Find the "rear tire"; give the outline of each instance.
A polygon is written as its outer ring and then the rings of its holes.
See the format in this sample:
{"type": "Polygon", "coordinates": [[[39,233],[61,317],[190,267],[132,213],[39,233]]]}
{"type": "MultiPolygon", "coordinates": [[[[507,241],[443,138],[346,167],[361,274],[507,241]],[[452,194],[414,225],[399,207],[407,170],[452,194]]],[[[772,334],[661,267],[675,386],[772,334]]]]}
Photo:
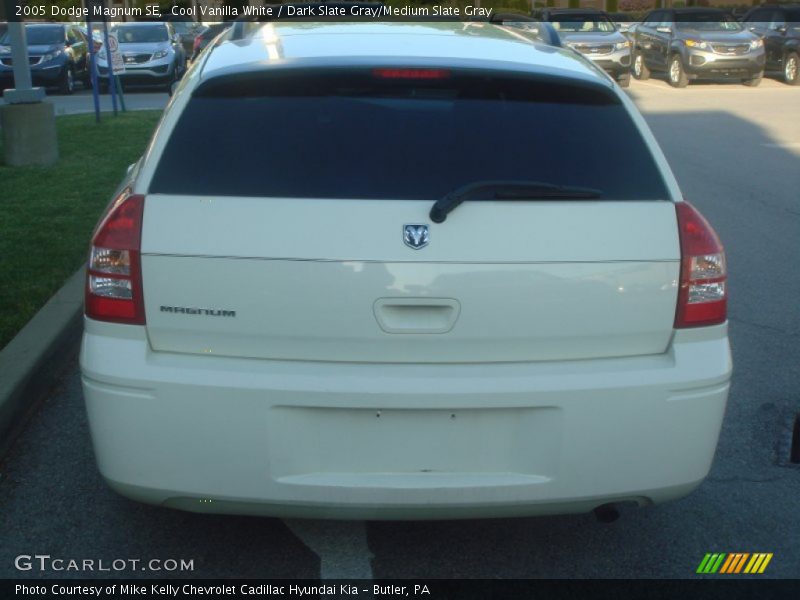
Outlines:
{"type": "Polygon", "coordinates": [[[685,88],[688,84],[689,81],[684,69],[681,58],[679,54],[674,54],[670,59],[667,75],[668,81],[671,86],[678,88],[685,88]]]}
{"type": "Polygon", "coordinates": [[[650,71],[647,67],[643,56],[641,52],[637,51],[634,56],[632,67],[632,72],[635,79],[644,81],[650,79],[650,71]]]}
{"type": "Polygon", "coordinates": [[[631,78],[631,74],[626,72],[625,74],[619,75],[616,81],[620,87],[625,88],[629,87],[631,78]]]}
{"type": "Polygon", "coordinates": [[[800,56],[795,52],[791,52],[786,55],[784,63],[784,81],[789,85],[800,85],[800,56]]]}
{"type": "Polygon", "coordinates": [[[750,87],[757,87],[761,82],[763,78],[763,73],[761,73],[755,77],[748,79],[742,81],[743,85],[750,87]]]}

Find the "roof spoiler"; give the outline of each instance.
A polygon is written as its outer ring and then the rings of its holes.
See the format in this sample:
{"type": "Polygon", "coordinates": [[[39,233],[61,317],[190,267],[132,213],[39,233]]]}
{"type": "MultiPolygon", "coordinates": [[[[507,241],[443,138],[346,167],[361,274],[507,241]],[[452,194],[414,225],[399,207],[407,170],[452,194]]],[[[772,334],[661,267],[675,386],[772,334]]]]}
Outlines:
{"type": "MultiPolygon", "coordinates": [[[[335,8],[339,7],[348,9],[353,6],[365,6],[378,8],[384,6],[384,2],[364,2],[341,0],[336,0],[325,2],[292,2],[280,4],[264,4],[256,14],[241,15],[234,20],[229,40],[239,40],[248,38],[249,24],[256,23],[272,22],[282,20],[302,20],[319,18],[311,15],[306,17],[302,16],[280,16],[283,7],[289,6],[299,8],[303,8],[323,6],[335,8]]],[[[353,17],[347,17],[347,21],[358,20],[353,17]]],[[[327,18],[324,20],[337,20],[331,18],[327,18]]]]}

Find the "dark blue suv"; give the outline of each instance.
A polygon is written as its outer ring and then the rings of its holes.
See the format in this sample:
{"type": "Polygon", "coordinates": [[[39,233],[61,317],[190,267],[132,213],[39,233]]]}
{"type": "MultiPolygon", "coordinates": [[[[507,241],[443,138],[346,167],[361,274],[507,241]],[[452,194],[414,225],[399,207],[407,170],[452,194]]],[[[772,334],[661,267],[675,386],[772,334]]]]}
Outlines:
{"type": "MultiPolygon", "coordinates": [[[[79,27],[66,23],[38,23],[25,25],[32,81],[35,86],[58,88],[61,93],[70,94],[74,91],[76,82],[81,81],[88,87],[90,74],[87,61],[88,47],[86,38],[79,27]]],[[[0,36],[0,90],[14,86],[13,67],[9,36],[7,31],[0,36]]]]}

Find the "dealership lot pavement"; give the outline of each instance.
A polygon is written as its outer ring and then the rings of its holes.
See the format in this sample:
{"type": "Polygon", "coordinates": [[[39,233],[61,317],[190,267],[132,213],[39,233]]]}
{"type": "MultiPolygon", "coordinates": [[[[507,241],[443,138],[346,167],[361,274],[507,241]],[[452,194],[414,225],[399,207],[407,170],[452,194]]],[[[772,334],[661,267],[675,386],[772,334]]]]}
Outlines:
{"type": "MultiPolygon", "coordinates": [[[[687,499],[657,507],[624,510],[620,521],[601,525],[590,515],[504,520],[392,523],[333,523],[196,515],[135,504],[113,494],[99,479],[92,455],[76,364],[72,367],[0,466],[0,577],[81,576],[76,572],[17,572],[13,561],[19,554],[44,554],[67,559],[194,559],[194,572],[173,574],[201,577],[388,577],[691,577],[706,552],[774,552],[766,576],[800,578],[800,465],[788,464],[790,424],[800,409],[800,330],[800,272],[796,267],[800,234],[800,90],[769,79],[755,90],[737,85],[695,84],[677,91],[659,79],[632,83],[629,92],[647,117],[687,196],[713,222],[727,248],[730,273],[730,315],[735,375],[717,456],[709,479],[687,499]]],[[[130,93],[142,102],[166,102],[166,94],[130,93]]],[[[82,96],[55,99],[56,106],[73,106],[82,96]]],[[[163,576],[165,572],[122,571],[132,576],[163,576]]]]}

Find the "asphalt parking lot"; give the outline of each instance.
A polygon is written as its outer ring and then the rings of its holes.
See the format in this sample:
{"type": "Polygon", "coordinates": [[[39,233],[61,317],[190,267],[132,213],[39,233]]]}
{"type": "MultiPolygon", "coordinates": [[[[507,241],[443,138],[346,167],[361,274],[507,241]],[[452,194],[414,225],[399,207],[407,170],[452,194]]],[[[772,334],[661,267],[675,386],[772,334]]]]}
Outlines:
{"type": "MultiPolygon", "coordinates": [[[[392,523],[328,522],[197,515],[136,504],[115,495],[100,480],[94,462],[75,362],[0,465],[0,577],[83,576],[79,573],[18,571],[13,562],[19,554],[43,554],[70,559],[166,558],[194,560],[193,572],[144,572],[128,570],[110,575],[220,577],[526,578],[530,577],[691,578],[706,552],[770,552],[775,554],[764,576],[800,579],[800,466],[788,462],[791,422],[800,410],[800,310],[800,272],[796,266],[800,236],[800,90],[767,78],[755,89],[733,84],[693,84],[678,91],[659,79],[632,83],[629,92],[640,107],[665,152],[685,194],[712,221],[727,248],[730,276],[730,322],[735,370],[730,399],[715,463],[707,481],[688,498],[662,506],[623,510],[620,520],[607,525],[588,515],[520,519],[392,523]]],[[[128,97],[164,105],[167,95],[133,91],[128,97]]],[[[81,99],[79,95],[56,101],[56,107],[81,99]]]]}

